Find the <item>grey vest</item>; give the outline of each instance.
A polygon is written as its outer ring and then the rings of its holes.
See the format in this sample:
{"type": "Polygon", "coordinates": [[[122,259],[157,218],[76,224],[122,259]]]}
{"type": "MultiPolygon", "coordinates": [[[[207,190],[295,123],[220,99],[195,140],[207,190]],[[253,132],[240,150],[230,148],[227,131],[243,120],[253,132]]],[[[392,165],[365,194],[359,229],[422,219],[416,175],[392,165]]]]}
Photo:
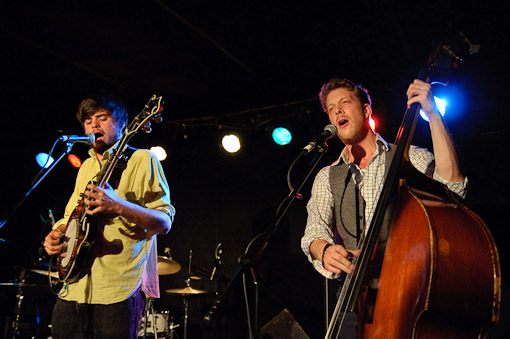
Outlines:
{"type": "MultiPolygon", "coordinates": [[[[354,182],[351,178],[351,173],[347,164],[342,161],[337,165],[330,167],[329,181],[334,200],[334,205],[335,225],[334,229],[335,237],[335,243],[341,244],[346,248],[354,251],[357,247],[357,243],[365,229],[365,219],[364,215],[365,203],[354,182]]],[[[387,173],[396,148],[394,144],[389,144],[389,150],[386,154],[385,165],[385,178],[387,173]]]]}

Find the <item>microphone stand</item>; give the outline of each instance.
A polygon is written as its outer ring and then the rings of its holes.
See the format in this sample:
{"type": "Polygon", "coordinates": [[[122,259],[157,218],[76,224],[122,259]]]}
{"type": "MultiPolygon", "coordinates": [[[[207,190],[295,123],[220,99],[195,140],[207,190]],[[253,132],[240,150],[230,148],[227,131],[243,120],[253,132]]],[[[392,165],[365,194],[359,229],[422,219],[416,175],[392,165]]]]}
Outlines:
{"type": "Polygon", "coordinates": [[[33,182],[31,187],[27,191],[17,204],[7,213],[7,216],[0,221],[0,229],[5,225],[13,214],[18,209],[31,193],[53,169],[62,159],[63,157],[68,155],[71,151],[74,143],[68,143],[66,145],[66,150],[60,156],[57,160],[53,162],[50,166],[37,181],[33,182]]]}
{"type": "MultiPolygon", "coordinates": [[[[288,172],[288,183],[291,190],[289,194],[280,204],[276,214],[274,225],[270,226],[267,230],[254,237],[247,246],[245,253],[238,259],[239,267],[221,295],[216,300],[207,313],[203,318],[206,323],[210,325],[216,317],[219,311],[223,307],[226,298],[237,284],[243,274],[250,270],[253,272],[253,267],[258,261],[262,255],[265,248],[271,236],[277,229],[281,221],[295,199],[302,199],[300,192],[306,183],[320,161],[327,151],[327,145],[325,141],[323,144],[317,145],[318,152],[311,162],[309,169],[305,176],[295,189],[290,186],[290,172],[299,159],[304,155],[308,153],[308,151],[303,150],[294,161],[291,165],[288,172]]],[[[255,328],[255,333],[254,337],[257,338],[257,328],[255,328]]],[[[258,308],[258,300],[254,303],[258,308]]],[[[258,299],[258,294],[256,294],[256,298],[258,299]]]]}
{"type": "MultiPolygon", "coordinates": [[[[20,314],[22,302],[24,298],[23,294],[26,283],[27,276],[28,276],[26,267],[28,258],[33,248],[35,248],[35,242],[34,244],[24,260],[19,270],[18,281],[19,281],[16,296],[16,301],[14,309],[14,318],[10,326],[10,332],[13,339],[18,335],[20,314]]],[[[55,160],[37,181],[37,175],[30,187],[24,195],[14,207],[7,214],[7,216],[0,221],[0,229],[6,224],[14,213],[23,203],[30,194],[42,181],[53,168],[66,156],[70,153],[74,144],[72,143],[66,143],[66,149],[56,161],[55,160]]],[[[36,242],[40,241],[40,234],[36,242]]]]}

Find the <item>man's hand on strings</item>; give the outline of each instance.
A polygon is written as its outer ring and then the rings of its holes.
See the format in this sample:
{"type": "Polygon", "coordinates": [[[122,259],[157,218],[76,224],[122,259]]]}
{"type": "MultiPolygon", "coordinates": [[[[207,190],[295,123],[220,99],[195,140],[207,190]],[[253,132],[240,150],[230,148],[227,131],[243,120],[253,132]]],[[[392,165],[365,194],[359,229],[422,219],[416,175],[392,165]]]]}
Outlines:
{"type": "Polygon", "coordinates": [[[332,245],[327,247],[324,253],[323,260],[323,265],[325,269],[331,272],[338,274],[342,272],[351,273],[354,268],[354,265],[351,261],[354,256],[359,256],[360,250],[352,251],[347,250],[341,245],[332,245]]]}
{"type": "Polygon", "coordinates": [[[59,254],[63,257],[65,256],[65,253],[62,253],[62,249],[63,245],[59,242],[63,235],[64,236],[65,225],[62,224],[57,228],[49,232],[47,236],[46,235],[45,240],[43,245],[48,255],[52,255],[59,254]]]}
{"type": "Polygon", "coordinates": [[[121,209],[123,200],[119,197],[109,183],[105,183],[104,187],[100,187],[93,184],[88,184],[85,193],[84,202],[87,207],[85,212],[90,215],[95,215],[101,213],[120,214],[120,209],[121,209]]]}

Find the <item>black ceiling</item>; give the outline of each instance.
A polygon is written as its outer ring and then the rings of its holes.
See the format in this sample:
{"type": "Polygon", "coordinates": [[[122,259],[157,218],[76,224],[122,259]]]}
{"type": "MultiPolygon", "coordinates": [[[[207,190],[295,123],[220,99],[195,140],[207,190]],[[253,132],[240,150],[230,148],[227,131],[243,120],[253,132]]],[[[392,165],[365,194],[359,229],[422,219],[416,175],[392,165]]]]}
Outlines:
{"type": "MultiPolygon", "coordinates": [[[[363,84],[372,93],[376,116],[380,123],[379,131],[392,141],[405,104],[404,92],[408,84],[416,75],[437,42],[458,32],[463,32],[471,42],[481,46],[480,52],[468,58],[452,84],[464,92],[462,116],[447,121],[464,152],[484,152],[487,142],[503,139],[506,114],[500,114],[500,107],[508,106],[505,48],[508,42],[506,16],[510,7],[506,1],[417,1],[401,3],[396,1],[303,1],[289,2],[267,1],[152,1],[67,1],[60,4],[36,1],[3,1],[1,7],[2,115],[8,119],[10,128],[1,136],[3,144],[17,146],[3,148],[2,157],[11,158],[19,148],[29,152],[36,146],[49,147],[58,134],[81,133],[74,116],[77,104],[86,93],[102,88],[124,97],[132,114],[141,108],[153,92],[165,97],[165,123],[169,126],[220,124],[253,127],[274,116],[291,111],[321,112],[316,97],[319,87],[331,77],[347,77],[363,84]],[[264,111],[264,117],[253,116],[264,111]]],[[[318,132],[311,129],[303,136],[306,140],[318,132]]],[[[318,113],[319,126],[328,122],[318,113]]]]}
{"type": "MultiPolygon", "coordinates": [[[[173,134],[175,139],[193,131],[188,127],[219,125],[247,128],[264,127],[264,122],[278,116],[291,116],[304,112],[314,117],[315,124],[304,123],[296,143],[306,142],[327,122],[316,99],[319,87],[331,77],[347,77],[363,84],[372,93],[379,130],[389,141],[393,139],[405,105],[405,90],[439,41],[462,31],[472,43],[481,45],[480,52],[467,58],[451,85],[463,92],[463,104],[457,116],[446,119],[455,136],[467,167],[482,177],[483,170],[474,154],[484,154],[490,162],[496,160],[488,154],[503,151],[501,146],[508,114],[500,114],[500,108],[508,106],[505,47],[508,42],[506,16],[510,7],[506,1],[418,1],[401,3],[396,1],[303,1],[289,2],[267,1],[154,1],[67,1],[60,4],[36,1],[2,1],[0,26],[2,69],[2,114],[10,126],[1,137],[3,159],[15,159],[21,153],[28,160],[34,152],[49,148],[58,135],[82,133],[73,115],[79,101],[86,93],[102,88],[124,97],[132,115],[136,113],[154,92],[165,97],[165,128],[159,128],[166,136],[173,134]]],[[[19,176],[11,183],[19,192],[36,169],[26,166],[25,171],[3,168],[4,174],[19,176]]]]}
{"type": "Polygon", "coordinates": [[[508,6],[495,1],[436,1],[399,3],[394,1],[299,1],[295,2],[257,1],[171,1],[155,0],[130,2],[104,1],[68,1],[58,5],[46,2],[3,2],[1,26],[5,77],[3,92],[23,91],[27,96],[47,96],[47,102],[53,102],[58,98],[75,102],[87,91],[99,87],[106,88],[125,96],[129,104],[140,105],[138,97],[154,92],[161,93],[172,106],[174,117],[187,118],[216,115],[267,105],[274,105],[314,97],[323,82],[334,76],[348,77],[364,84],[370,89],[385,88],[402,94],[408,82],[414,77],[432,49],[433,45],[453,32],[463,31],[473,43],[482,44],[483,62],[473,71],[475,76],[485,75],[487,70],[493,70],[494,53],[505,42],[504,17],[508,6]]]}

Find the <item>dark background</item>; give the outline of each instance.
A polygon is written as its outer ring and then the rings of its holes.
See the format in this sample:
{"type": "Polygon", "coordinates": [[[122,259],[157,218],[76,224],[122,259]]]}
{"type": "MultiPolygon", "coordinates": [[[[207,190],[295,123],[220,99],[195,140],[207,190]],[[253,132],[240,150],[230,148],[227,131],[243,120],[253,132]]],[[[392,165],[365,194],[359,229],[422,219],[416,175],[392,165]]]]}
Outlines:
{"type": "MultiPolygon", "coordinates": [[[[238,270],[237,260],[253,237],[271,225],[277,206],[289,192],[286,181],[287,169],[300,151],[328,122],[315,97],[323,83],[333,77],[346,77],[363,84],[371,92],[378,132],[389,141],[393,141],[405,107],[405,90],[438,42],[460,31],[473,43],[481,46],[479,53],[468,57],[448,87],[457,91],[456,102],[445,119],[454,136],[465,171],[470,181],[469,206],[484,219],[496,239],[502,263],[504,293],[506,289],[508,208],[507,141],[509,95],[507,57],[509,4],[498,1],[431,1],[423,2],[367,1],[234,2],[158,1],[69,1],[58,3],[3,0],[0,12],[1,98],[2,132],[0,136],[3,181],[0,214],[10,217],[7,225],[0,230],[1,282],[16,281],[17,269],[37,258],[38,236],[48,231],[40,216],[46,217],[48,207],[59,217],[72,190],[77,170],[64,159],[14,214],[9,214],[39,170],[34,160],[35,153],[48,152],[59,135],[83,133],[74,116],[81,97],[100,88],[123,97],[133,118],[153,93],[164,96],[164,123],[153,127],[153,133],[135,136],[131,144],[136,147],[164,146],[169,156],[163,163],[177,214],[170,234],[158,237],[158,253],[170,247],[173,258],[183,266],[179,273],[161,277],[161,290],[184,287],[192,249],[192,274],[204,278],[191,282],[195,288],[215,289],[206,280],[214,264],[214,250],[220,241],[223,246],[220,290],[238,270]],[[239,134],[244,146],[239,154],[225,154],[220,145],[221,135],[229,130],[239,134]],[[284,148],[271,142],[270,133],[275,124],[286,124],[295,138],[284,148]]],[[[286,307],[310,337],[322,337],[323,282],[299,249],[306,218],[305,204],[309,197],[310,181],[302,191],[304,198],[291,206],[260,261],[260,304],[259,325],[265,324],[286,307]]],[[[31,273],[26,282],[37,286],[26,287],[20,322],[23,336],[45,336],[55,298],[48,289],[46,277],[31,273]]],[[[241,283],[230,295],[219,323],[221,337],[247,337],[241,283]]],[[[215,299],[207,295],[190,301],[190,331],[194,338],[207,332],[201,319],[215,299]]],[[[158,311],[170,311],[182,328],[183,299],[166,294],[155,303],[158,311]]],[[[11,318],[14,305],[15,287],[0,286],[2,326],[11,318]]],[[[491,338],[509,336],[507,306],[503,301],[501,324],[491,330],[491,338]]],[[[413,143],[430,148],[428,126],[420,120],[413,143]]],[[[318,167],[329,165],[337,156],[343,145],[331,140],[329,151],[318,167]]],[[[299,162],[292,178],[295,185],[306,170],[311,157],[299,162]]],[[[77,144],[72,151],[84,159],[88,147],[77,144]]]]}

